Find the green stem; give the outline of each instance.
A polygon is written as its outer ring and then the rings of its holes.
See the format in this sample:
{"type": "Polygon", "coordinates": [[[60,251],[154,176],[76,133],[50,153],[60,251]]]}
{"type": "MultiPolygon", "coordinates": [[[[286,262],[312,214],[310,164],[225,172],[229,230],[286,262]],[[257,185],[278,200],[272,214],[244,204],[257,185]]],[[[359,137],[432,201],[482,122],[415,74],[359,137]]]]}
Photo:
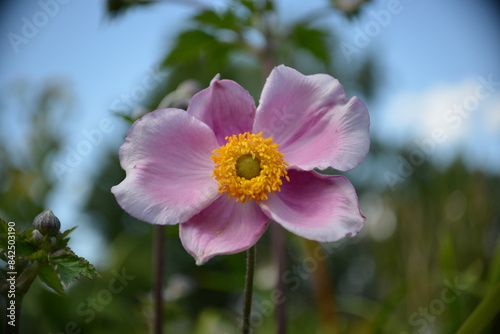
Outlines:
{"type": "MultiPolygon", "coordinates": [[[[286,255],[285,250],[285,236],[283,228],[279,224],[272,222],[271,232],[272,244],[274,255],[275,260],[277,264],[277,269],[278,273],[277,275],[276,290],[280,292],[283,297],[281,298],[286,299],[286,289],[283,278],[283,274],[285,270],[286,255]]],[[[277,334],[284,334],[287,332],[286,327],[286,311],[285,307],[286,303],[284,301],[276,304],[275,313],[275,317],[277,325],[277,334]]]]}
{"type": "Polygon", "coordinates": [[[478,334],[482,332],[489,324],[498,313],[500,310],[500,283],[498,283],[493,289],[483,300],[479,305],[473,312],[461,327],[456,334],[478,334]]]}
{"type": "Polygon", "coordinates": [[[153,247],[153,299],[154,308],[153,331],[154,334],[162,334],[163,316],[163,270],[164,254],[163,250],[164,238],[164,230],[162,225],[155,225],[153,231],[154,244],[153,247]]]}
{"type": "Polygon", "coordinates": [[[254,245],[247,251],[246,278],[244,296],[243,323],[242,333],[246,334],[250,333],[250,324],[252,301],[253,287],[253,283],[255,267],[255,256],[256,250],[254,245]]]}

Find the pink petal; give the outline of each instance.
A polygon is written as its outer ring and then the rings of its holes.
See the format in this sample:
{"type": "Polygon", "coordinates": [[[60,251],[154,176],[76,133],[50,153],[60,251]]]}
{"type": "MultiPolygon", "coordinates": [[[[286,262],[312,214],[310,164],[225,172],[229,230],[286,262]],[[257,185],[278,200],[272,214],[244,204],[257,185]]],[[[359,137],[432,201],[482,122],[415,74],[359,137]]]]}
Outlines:
{"type": "Polygon", "coordinates": [[[343,171],[351,169],[360,164],[369,149],[369,115],[365,104],[355,96],[346,102],[343,88],[337,80],[327,74],[320,74],[305,76],[293,69],[281,65],[273,70],[265,84],[257,111],[253,133],[264,131],[264,137],[272,137],[276,143],[281,145],[280,150],[285,156],[285,160],[292,166],[296,166],[304,170],[310,170],[315,168],[324,169],[330,167],[343,171]]]}
{"type": "Polygon", "coordinates": [[[216,255],[237,253],[249,248],[256,243],[265,231],[269,221],[268,217],[264,215],[258,205],[253,201],[243,203],[235,201],[233,198],[229,199],[223,194],[207,208],[192,218],[187,222],[180,225],[180,237],[185,249],[195,257],[197,265],[201,265],[216,255]]]}
{"type": "Polygon", "coordinates": [[[226,80],[218,80],[218,76],[212,80],[209,87],[194,95],[190,102],[187,112],[196,117],[211,127],[216,135],[219,145],[226,144],[225,137],[251,131],[255,114],[255,104],[253,99],[246,90],[234,81],[226,80]]]}
{"type": "Polygon", "coordinates": [[[129,132],[125,142],[120,149],[120,160],[122,168],[126,171],[126,178],[118,185],[113,187],[112,191],[121,207],[132,216],[152,224],[169,225],[185,222],[206,207],[219,196],[217,183],[211,176],[214,165],[210,159],[212,150],[218,147],[213,131],[205,124],[182,110],[174,109],[163,109],[149,113],[134,123],[129,132]]]}
{"type": "Polygon", "coordinates": [[[365,218],[360,211],[356,193],[350,182],[344,176],[333,176],[321,175],[313,171],[301,171],[289,169],[290,182],[284,182],[281,187],[281,191],[274,194],[266,201],[261,202],[260,205],[266,215],[290,231],[305,238],[322,242],[332,242],[347,236],[355,235],[363,226],[365,218]]]}

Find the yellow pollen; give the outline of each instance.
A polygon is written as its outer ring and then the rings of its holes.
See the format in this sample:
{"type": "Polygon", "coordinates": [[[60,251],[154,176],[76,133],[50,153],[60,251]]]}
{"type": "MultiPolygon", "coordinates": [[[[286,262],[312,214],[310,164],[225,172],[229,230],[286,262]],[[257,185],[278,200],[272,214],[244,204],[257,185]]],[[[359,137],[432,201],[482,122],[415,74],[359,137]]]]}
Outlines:
{"type": "Polygon", "coordinates": [[[212,175],[217,181],[219,185],[219,192],[224,193],[228,193],[228,197],[235,197],[236,201],[244,202],[248,200],[253,200],[258,201],[268,199],[268,193],[274,193],[281,190],[282,179],[290,180],[285,169],[288,164],[283,160],[284,155],[278,151],[279,144],[273,144],[273,138],[262,138],[262,132],[258,134],[252,134],[248,132],[242,134],[225,137],[228,143],[213,151],[212,159],[215,164],[214,170],[212,175]]]}

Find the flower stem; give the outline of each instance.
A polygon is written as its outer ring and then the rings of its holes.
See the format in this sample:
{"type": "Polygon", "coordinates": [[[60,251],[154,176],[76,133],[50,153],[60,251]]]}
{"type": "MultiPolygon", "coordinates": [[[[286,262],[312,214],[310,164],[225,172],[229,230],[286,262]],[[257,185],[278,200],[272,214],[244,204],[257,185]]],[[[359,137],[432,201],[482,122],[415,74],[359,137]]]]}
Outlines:
{"type": "MultiPolygon", "coordinates": [[[[285,293],[286,289],[284,282],[282,278],[285,270],[286,255],[285,250],[285,235],[282,227],[276,223],[272,223],[271,234],[274,256],[275,260],[277,264],[277,269],[278,273],[277,275],[276,290],[280,292],[284,300],[286,297],[285,293]]],[[[286,334],[286,316],[285,301],[276,304],[275,314],[277,325],[277,334],[286,334]]]]}
{"type": "Polygon", "coordinates": [[[494,319],[500,310],[500,303],[498,302],[500,298],[500,283],[497,283],[496,285],[485,297],[463,324],[457,332],[457,334],[478,334],[482,332],[494,319]]]}
{"type": "Polygon", "coordinates": [[[329,271],[327,259],[323,257],[322,248],[319,242],[305,239],[302,239],[304,252],[307,257],[315,259],[317,264],[316,269],[310,272],[313,291],[318,312],[319,324],[320,332],[335,334],[340,333],[338,318],[338,313],[336,307],[335,293],[331,277],[329,271]]]}
{"type": "Polygon", "coordinates": [[[253,283],[255,267],[255,254],[256,252],[255,245],[248,249],[247,252],[246,277],[244,295],[243,323],[242,334],[248,334],[250,331],[250,322],[252,302],[253,287],[253,283]]]}
{"type": "Polygon", "coordinates": [[[163,270],[164,254],[163,250],[164,238],[164,231],[163,226],[159,225],[155,225],[153,232],[154,236],[153,255],[154,262],[153,273],[153,300],[154,308],[153,331],[154,334],[162,334],[162,327],[163,323],[162,319],[163,313],[163,270]]]}

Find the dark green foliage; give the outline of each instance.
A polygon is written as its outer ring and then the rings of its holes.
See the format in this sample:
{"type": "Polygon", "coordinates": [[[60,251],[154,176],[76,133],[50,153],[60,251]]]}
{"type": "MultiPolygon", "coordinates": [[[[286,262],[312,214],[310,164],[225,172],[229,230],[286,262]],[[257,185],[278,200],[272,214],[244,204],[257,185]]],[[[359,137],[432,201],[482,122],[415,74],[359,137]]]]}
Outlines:
{"type": "Polygon", "coordinates": [[[317,28],[314,28],[301,25],[296,25],[293,29],[290,35],[291,40],[295,43],[297,48],[306,50],[312,54],[318,61],[328,66],[330,65],[332,59],[331,58],[330,48],[327,43],[329,36],[327,32],[317,28]]]}
{"type": "Polygon", "coordinates": [[[107,0],[106,4],[106,8],[107,14],[112,17],[116,17],[123,14],[130,9],[137,6],[141,6],[148,5],[156,2],[155,1],[139,0],[107,0]]]}
{"type": "Polygon", "coordinates": [[[17,285],[18,292],[27,292],[32,282],[38,276],[49,287],[62,295],[72,282],[83,277],[91,279],[100,275],[89,262],[73,253],[67,245],[69,240],[68,236],[75,228],[70,229],[55,236],[48,235],[44,236],[40,239],[35,239],[33,236],[34,229],[31,228],[23,231],[17,228],[13,234],[6,221],[0,220],[0,259],[8,264],[6,271],[16,271],[18,276],[17,285]],[[15,256],[12,255],[9,240],[9,234],[11,239],[15,240],[14,247],[15,256]],[[14,264],[11,264],[10,260],[14,260],[14,264]]]}

